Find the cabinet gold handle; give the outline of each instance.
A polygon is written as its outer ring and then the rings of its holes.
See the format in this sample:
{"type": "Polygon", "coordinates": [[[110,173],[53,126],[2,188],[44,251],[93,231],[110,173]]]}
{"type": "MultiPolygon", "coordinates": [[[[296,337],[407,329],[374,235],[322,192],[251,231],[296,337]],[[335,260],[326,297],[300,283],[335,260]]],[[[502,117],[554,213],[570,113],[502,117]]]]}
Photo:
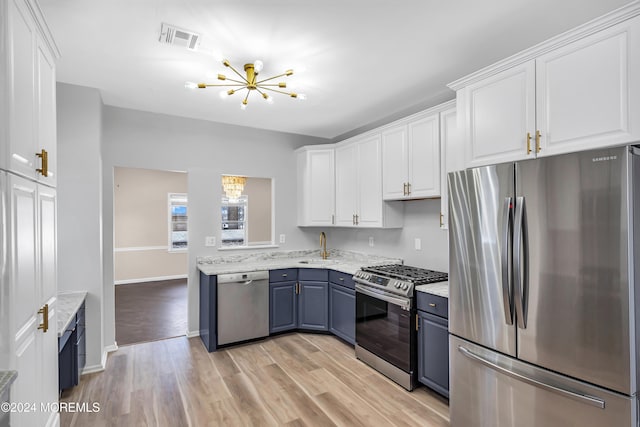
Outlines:
{"type": "Polygon", "coordinates": [[[38,310],[38,314],[42,314],[43,316],[43,322],[39,325],[37,329],[42,329],[45,334],[49,328],[48,323],[48,304],[45,304],[43,307],[38,310]]]}
{"type": "Polygon", "coordinates": [[[440,217],[440,226],[442,227],[444,225],[443,220],[443,215],[441,212],[440,217]]]}
{"type": "Polygon", "coordinates": [[[403,183],[403,195],[406,196],[407,194],[407,183],[403,183]]]}
{"type": "Polygon", "coordinates": [[[415,327],[416,331],[419,331],[419,316],[417,313],[415,316],[416,321],[415,324],[416,326],[415,327]]]}
{"type": "Polygon", "coordinates": [[[355,225],[359,225],[359,215],[357,214],[355,214],[355,225]]]}
{"type": "Polygon", "coordinates": [[[436,307],[436,304],[434,303],[429,303],[429,306],[432,307],[436,307]]]}
{"type": "Polygon", "coordinates": [[[411,195],[411,183],[407,183],[407,195],[411,195]]]}
{"type": "Polygon", "coordinates": [[[282,274],[282,277],[287,277],[287,274],[282,274]]]}
{"type": "Polygon", "coordinates": [[[42,149],[40,153],[36,153],[37,157],[41,158],[41,168],[36,169],[37,172],[46,177],[48,177],[48,153],[46,150],[42,149]]]}
{"type": "Polygon", "coordinates": [[[300,287],[299,283],[296,283],[295,292],[296,294],[300,294],[300,287]]]}
{"type": "Polygon", "coordinates": [[[541,134],[539,130],[536,130],[535,142],[536,144],[536,153],[539,153],[541,150],[540,144],[541,140],[541,134]]]}
{"type": "Polygon", "coordinates": [[[527,133],[527,154],[528,156],[531,152],[531,135],[528,131],[527,133]]]}

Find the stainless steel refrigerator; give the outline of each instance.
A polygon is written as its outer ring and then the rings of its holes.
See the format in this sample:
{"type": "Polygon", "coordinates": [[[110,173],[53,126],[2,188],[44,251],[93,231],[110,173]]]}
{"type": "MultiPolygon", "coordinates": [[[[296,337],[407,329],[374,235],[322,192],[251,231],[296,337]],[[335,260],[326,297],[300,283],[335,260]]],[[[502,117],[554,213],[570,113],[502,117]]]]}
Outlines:
{"type": "Polygon", "coordinates": [[[638,349],[640,325],[635,307],[640,307],[639,276],[635,269],[640,249],[640,210],[640,148],[618,147],[491,166],[450,173],[448,177],[450,208],[449,332],[450,358],[450,403],[451,425],[455,427],[493,426],[638,426],[638,349]]]}

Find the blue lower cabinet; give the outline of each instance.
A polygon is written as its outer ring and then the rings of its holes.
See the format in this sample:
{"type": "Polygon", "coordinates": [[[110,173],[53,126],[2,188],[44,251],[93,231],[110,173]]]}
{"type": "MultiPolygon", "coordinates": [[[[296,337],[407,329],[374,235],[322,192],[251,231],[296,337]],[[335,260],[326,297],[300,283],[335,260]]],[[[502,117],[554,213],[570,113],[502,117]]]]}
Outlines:
{"type": "Polygon", "coordinates": [[[355,346],[355,290],[334,283],[330,283],[329,294],[329,331],[351,344],[355,346]]]}
{"type": "Polygon", "coordinates": [[[448,319],[418,310],[419,325],[418,330],[418,376],[421,383],[429,387],[448,398],[449,396],[449,360],[448,331],[448,319]]]}
{"type": "Polygon", "coordinates": [[[59,391],[71,388],[79,384],[82,371],[85,366],[86,358],[85,309],[84,302],[73,316],[68,328],[58,339],[59,349],[58,358],[59,380],[59,391]]]}
{"type": "Polygon", "coordinates": [[[200,337],[207,350],[210,352],[217,350],[217,324],[217,276],[213,275],[207,275],[200,271],[199,321],[200,337]]]}
{"type": "Polygon", "coordinates": [[[298,329],[318,331],[329,331],[328,306],[328,282],[306,281],[299,281],[298,309],[298,329]]]}
{"type": "Polygon", "coordinates": [[[270,333],[274,333],[297,329],[298,317],[298,302],[296,293],[297,285],[297,281],[283,281],[285,282],[270,283],[270,296],[269,319],[270,323],[269,327],[270,333]]]}
{"type": "Polygon", "coordinates": [[[58,366],[59,372],[59,391],[60,391],[74,387],[77,383],[78,376],[76,367],[77,361],[76,343],[77,339],[77,331],[75,327],[75,322],[72,322],[73,329],[67,330],[59,340],[58,366]]]}
{"type": "Polygon", "coordinates": [[[270,271],[270,333],[274,333],[292,330],[329,331],[328,286],[328,270],[320,269],[283,269],[270,271]]]}

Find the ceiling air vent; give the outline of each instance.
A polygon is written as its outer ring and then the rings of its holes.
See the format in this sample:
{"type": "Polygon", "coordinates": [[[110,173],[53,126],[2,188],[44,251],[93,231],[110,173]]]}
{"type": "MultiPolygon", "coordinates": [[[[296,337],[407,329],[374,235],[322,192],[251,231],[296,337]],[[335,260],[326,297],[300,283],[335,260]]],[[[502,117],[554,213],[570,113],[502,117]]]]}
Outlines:
{"type": "Polygon", "coordinates": [[[159,41],[162,43],[184,47],[195,52],[199,44],[200,34],[162,22],[159,41]]]}

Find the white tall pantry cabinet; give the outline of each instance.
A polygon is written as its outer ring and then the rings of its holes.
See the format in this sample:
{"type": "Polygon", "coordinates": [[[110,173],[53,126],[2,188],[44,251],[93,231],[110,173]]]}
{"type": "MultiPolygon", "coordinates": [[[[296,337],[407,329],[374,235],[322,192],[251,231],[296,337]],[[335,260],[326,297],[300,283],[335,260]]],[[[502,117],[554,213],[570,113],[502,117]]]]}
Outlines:
{"type": "Polygon", "coordinates": [[[15,370],[19,374],[11,389],[11,401],[32,405],[33,411],[11,413],[11,425],[28,427],[59,424],[59,417],[53,406],[58,400],[57,302],[56,215],[56,137],[55,60],[59,55],[36,0],[7,0],[0,3],[0,52],[3,69],[0,73],[0,215],[2,219],[0,232],[0,370],[15,370]]]}

